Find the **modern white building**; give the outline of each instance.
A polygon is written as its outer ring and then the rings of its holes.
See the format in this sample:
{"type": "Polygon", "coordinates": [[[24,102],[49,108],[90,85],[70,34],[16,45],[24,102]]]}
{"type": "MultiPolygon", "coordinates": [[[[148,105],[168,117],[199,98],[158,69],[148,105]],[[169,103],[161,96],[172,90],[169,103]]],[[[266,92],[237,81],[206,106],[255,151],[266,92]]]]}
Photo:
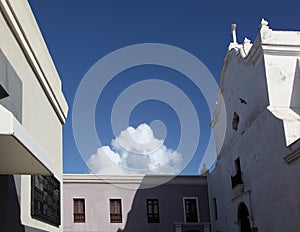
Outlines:
{"type": "Polygon", "coordinates": [[[0,220],[0,231],[27,231],[63,231],[61,218],[62,210],[62,126],[66,119],[68,107],[62,91],[61,81],[53,63],[33,14],[27,1],[21,0],[0,0],[0,114],[0,220]]]}
{"type": "Polygon", "coordinates": [[[278,232],[285,231],[294,232],[299,231],[300,225],[300,184],[300,161],[300,45],[300,33],[295,31],[276,31],[269,28],[268,22],[262,20],[259,33],[253,44],[246,38],[243,44],[237,44],[234,24],[232,28],[233,40],[225,56],[220,83],[220,92],[223,96],[224,100],[219,96],[215,117],[212,123],[216,136],[217,149],[219,153],[215,169],[209,175],[209,184],[212,232],[226,232],[267,231],[278,232]],[[222,133],[226,126],[224,142],[222,133]]]}
{"type": "Polygon", "coordinates": [[[178,232],[210,232],[210,219],[208,201],[208,197],[207,176],[177,176],[170,180],[170,176],[157,175],[159,176],[129,175],[98,176],[91,174],[64,174],[64,232],[84,231],[89,232],[118,232],[122,231],[135,232],[171,231],[178,232]],[[162,180],[169,180],[162,185],[162,180]]]}

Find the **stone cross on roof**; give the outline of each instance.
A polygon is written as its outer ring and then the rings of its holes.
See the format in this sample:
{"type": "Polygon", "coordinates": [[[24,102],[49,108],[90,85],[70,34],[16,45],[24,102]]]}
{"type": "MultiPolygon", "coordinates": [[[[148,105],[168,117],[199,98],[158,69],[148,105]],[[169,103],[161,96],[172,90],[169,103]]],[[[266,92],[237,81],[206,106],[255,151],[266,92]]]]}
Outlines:
{"type": "Polygon", "coordinates": [[[236,30],[236,24],[232,24],[231,27],[231,31],[233,39],[233,43],[237,43],[236,30]]]}

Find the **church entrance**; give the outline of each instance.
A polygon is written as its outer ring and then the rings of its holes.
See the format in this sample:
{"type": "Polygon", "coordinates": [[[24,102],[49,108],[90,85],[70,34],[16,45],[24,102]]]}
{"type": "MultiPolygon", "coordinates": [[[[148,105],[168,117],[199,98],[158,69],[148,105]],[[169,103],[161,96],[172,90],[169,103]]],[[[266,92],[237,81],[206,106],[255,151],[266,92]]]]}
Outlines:
{"type": "Polygon", "coordinates": [[[251,232],[251,230],[249,218],[249,212],[247,207],[245,203],[243,202],[241,202],[238,209],[238,218],[240,225],[240,232],[251,232]]]}

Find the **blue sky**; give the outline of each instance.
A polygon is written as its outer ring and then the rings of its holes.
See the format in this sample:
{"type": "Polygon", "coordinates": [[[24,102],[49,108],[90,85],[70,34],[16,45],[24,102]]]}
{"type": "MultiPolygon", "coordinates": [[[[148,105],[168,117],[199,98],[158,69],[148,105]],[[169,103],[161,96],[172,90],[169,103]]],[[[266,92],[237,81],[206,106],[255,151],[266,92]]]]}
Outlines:
{"type": "MultiPolygon", "coordinates": [[[[197,57],[210,71],[218,82],[224,56],[231,38],[231,24],[236,22],[238,42],[242,42],[245,37],[254,40],[258,32],[258,26],[262,17],[269,21],[269,26],[275,30],[300,30],[300,23],[299,4],[294,1],[281,3],[273,2],[269,3],[258,1],[245,2],[239,1],[199,1],[194,0],[182,1],[123,1],[85,0],[62,1],[54,0],[50,1],[28,0],[31,6],[63,83],[63,91],[70,107],[69,116],[64,127],[64,138],[63,155],[65,173],[85,173],[89,172],[78,151],[74,139],[72,129],[72,106],[75,94],[80,82],[92,65],[100,59],[112,52],[127,46],[143,43],[159,43],[171,45],[183,49],[197,57]]],[[[201,92],[182,74],[172,69],[151,65],[146,65],[132,68],[117,75],[105,88],[98,103],[95,114],[97,131],[103,145],[109,145],[115,136],[111,130],[110,116],[113,103],[123,90],[132,84],[140,80],[155,78],[172,83],[182,90],[191,100],[200,119],[201,134],[197,151],[192,161],[181,173],[186,174],[193,174],[198,173],[199,165],[208,142],[210,116],[206,102],[201,92]]],[[[130,117],[129,125],[136,127],[143,122],[148,123],[158,119],[164,122],[168,132],[164,144],[169,148],[175,150],[179,141],[180,125],[179,118],[171,107],[164,103],[153,100],[143,102],[136,107],[130,117]]]]}

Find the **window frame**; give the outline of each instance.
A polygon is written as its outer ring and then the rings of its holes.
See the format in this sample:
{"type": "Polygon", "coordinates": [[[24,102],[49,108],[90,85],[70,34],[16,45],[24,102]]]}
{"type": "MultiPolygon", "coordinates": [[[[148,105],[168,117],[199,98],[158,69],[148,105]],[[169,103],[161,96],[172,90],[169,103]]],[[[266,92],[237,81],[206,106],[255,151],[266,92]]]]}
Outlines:
{"type": "Polygon", "coordinates": [[[109,201],[109,205],[110,219],[110,223],[121,223],[123,222],[122,211],[122,199],[120,198],[110,198],[109,201]],[[112,211],[112,202],[116,202],[120,204],[118,206],[118,204],[113,207],[117,207],[116,206],[120,209],[116,210],[120,212],[119,213],[113,212],[112,211]],[[115,218],[112,217],[119,217],[119,220],[115,218]]]}
{"type": "Polygon", "coordinates": [[[86,222],[85,205],[86,205],[85,202],[85,198],[75,197],[77,198],[73,198],[73,223],[84,223],[86,222]],[[80,212],[79,211],[81,211],[80,208],[80,206],[79,208],[78,212],[76,212],[75,211],[75,203],[77,203],[78,205],[79,206],[79,202],[80,202],[84,203],[82,205],[82,210],[83,208],[82,212],[80,212]],[[83,216],[82,218],[84,219],[76,219],[76,216],[83,216]]]}
{"type": "Polygon", "coordinates": [[[199,207],[199,204],[198,197],[183,197],[183,204],[184,218],[184,222],[187,223],[200,223],[199,207]],[[188,222],[187,219],[186,204],[186,200],[194,200],[196,201],[196,205],[197,221],[195,222],[188,222]]]}
{"type": "Polygon", "coordinates": [[[146,198],[147,215],[147,222],[150,223],[160,223],[159,206],[159,199],[155,198],[148,198],[147,200],[146,198]],[[157,207],[157,213],[155,213],[155,204],[157,207]],[[149,206],[151,209],[152,213],[149,212],[149,206]]]}

